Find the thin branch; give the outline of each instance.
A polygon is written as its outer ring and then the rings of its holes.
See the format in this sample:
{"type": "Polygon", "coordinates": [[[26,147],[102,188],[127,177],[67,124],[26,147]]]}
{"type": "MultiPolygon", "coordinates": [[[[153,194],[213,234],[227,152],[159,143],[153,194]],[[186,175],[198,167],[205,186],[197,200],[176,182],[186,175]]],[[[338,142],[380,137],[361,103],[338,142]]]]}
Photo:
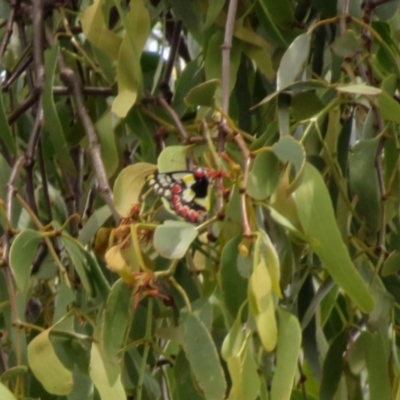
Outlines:
{"type": "Polygon", "coordinates": [[[161,92],[166,99],[169,105],[171,103],[172,97],[172,93],[169,85],[171,76],[178,52],[179,46],[181,39],[182,21],[175,21],[174,25],[173,34],[170,43],[170,50],[168,60],[164,72],[163,78],[160,84],[160,88],[161,92]]]}
{"type": "Polygon", "coordinates": [[[44,84],[44,54],[43,56],[44,49],[43,36],[44,38],[43,23],[43,0],[32,0],[33,4],[32,20],[33,26],[33,59],[35,68],[36,80],[35,85],[36,89],[42,91],[44,84]]]}
{"type": "Polygon", "coordinates": [[[3,84],[1,89],[3,93],[7,92],[12,84],[23,72],[25,72],[29,65],[32,63],[33,59],[32,55],[28,55],[27,57],[22,58],[22,61],[18,63],[14,70],[10,74],[7,79],[3,84]]]}
{"type": "MultiPolygon", "coordinates": [[[[85,96],[89,95],[100,96],[104,96],[106,97],[111,96],[115,96],[116,94],[115,90],[111,88],[107,87],[93,87],[87,86],[81,88],[82,92],[85,96]]],[[[70,95],[73,93],[69,87],[55,86],[53,88],[53,94],[57,96],[61,96],[70,95]]]]}
{"type": "Polygon", "coordinates": [[[225,29],[224,43],[221,47],[222,55],[222,99],[221,106],[223,113],[227,115],[229,111],[229,100],[230,78],[230,56],[232,45],[232,40],[237,4],[237,0],[229,0],[229,6],[225,29]]]}
{"type": "Polygon", "coordinates": [[[2,60],[13,31],[13,24],[15,20],[19,4],[18,0],[11,0],[10,4],[11,10],[8,18],[5,32],[4,32],[2,40],[0,44],[0,65],[2,61],[2,60]]]}
{"type": "Polygon", "coordinates": [[[61,57],[59,60],[60,73],[60,77],[64,84],[69,87],[72,92],[72,96],[75,102],[76,111],[77,115],[81,122],[88,138],[89,146],[89,150],[92,160],[93,165],[95,170],[98,183],[98,192],[113,213],[115,221],[119,221],[119,216],[115,209],[112,197],[112,192],[109,185],[105,169],[101,157],[101,149],[97,137],[96,130],[86,109],[80,84],[73,70],[67,67],[61,57]]]}
{"type": "Polygon", "coordinates": [[[35,91],[30,94],[28,98],[13,110],[8,116],[8,124],[11,125],[22,115],[33,105],[37,102],[40,96],[40,92],[35,91]]]}
{"type": "MultiPolygon", "coordinates": [[[[17,25],[21,44],[27,54],[31,53],[31,45],[28,45],[28,43],[25,30],[25,24],[23,20],[19,18],[17,25]]],[[[30,65],[30,63],[25,70],[26,74],[26,78],[28,85],[30,89],[34,87],[33,82],[32,69],[30,65]]]]}
{"type": "Polygon", "coordinates": [[[174,121],[178,130],[180,133],[185,144],[188,139],[188,135],[180,119],[174,110],[163,97],[159,97],[159,102],[170,115],[174,121]]]}

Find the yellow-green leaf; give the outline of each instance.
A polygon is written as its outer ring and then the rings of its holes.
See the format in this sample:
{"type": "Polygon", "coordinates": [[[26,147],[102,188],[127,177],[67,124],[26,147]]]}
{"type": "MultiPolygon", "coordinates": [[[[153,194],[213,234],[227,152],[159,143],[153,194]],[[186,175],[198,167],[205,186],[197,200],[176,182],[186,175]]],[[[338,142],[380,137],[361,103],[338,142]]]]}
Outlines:
{"type": "Polygon", "coordinates": [[[297,318],[289,312],[280,309],[278,310],[279,330],[277,352],[277,366],[272,381],[271,400],[289,400],[292,392],[294,377],[297,370],[298,357],[301,344],[301,330],[299,322],[297,318]]]}
{"type": "Polygon", "coordinates": [[[259,264],[255,265],[249,281],[249,305],[255,319],[258,332],[262,345],[267,352],[271,352],[275,348],[277,341],[277,325],[275,315],[275,310],[274,301],[272,293],[272,285],[270,276],[267,267],[263,258],[261,257],[259,264]]]}
{"type": "Polygon", "coordinates": [[[72,372],[65,368],[64,366],[57,356],[49,338],[50,330],[49,328],[38,335],[29,343],[27,351],[29,365],[36,378],[43,386],[46,391],[52,394],[63,396],[67,395],[73,389],[73,383],[72,372]]]}
{"type": "Polygon", "coordinates": [[[147,9],[141,0],[131,0],[129,12],[123,20],[124,21],[125,33],[119,50],[117,70],[118,94],[113,103],[111,111],[121,118],[124,118],[135,103],[142,86],[142,73],[140,63],[140,59],[143,49],[151,30],[151,20],[147,9]]]}
{"type": "Polygon", "coordinates": [[[14,396],[5,385],[0,382],[0,398],[3,400],[16,400],[16,398],[14,396]]]}
{"type": "Polygon", "coordinates": [[[294,193],[294,198],[297,208],[299,218],[304,231],[309,237],[309,241],[312,248],[321,260],[327,270],[334,280],[363,312],[368,313],[372,311],[374,307],[374,303],[371,294],[353,264],[347,249],[340,234],[335,218],[331,200],[327,189],[322,177],[316,169],[311,164],[307,163],[304,169],[302,180],[300,184],[294,193]]]}
{"type": "Polygon", "coordinates": [[[106,358],[102,352],[98,343],[93,343],[91,351],[90,368],[90,376],[100,396],[101,400],[126,400],[126,395],[121,380],[121,375],[120,368],[117,364],[113,363],[106,358]]]}
{"type": "Polygon", "coordinates": [[[133,205],[139,202],[141,191],[146,181],[146,177],[156,170],[156,166],[148,163],[139,162],[123,169],[115,180],[113,191],[115,208],[120,215],[124,217],[128,217],[133,205]]]}
{"type": "Polygon", "coordinates": [[[79,17],[84,35],[93,45],[106,53],[109,58],[116,60],[118,55],[118,51],[122,41],[121,38],[108,29],[105,22],[102,8],[103,8],[106,2],[105,0],[94,0],[92,4],[83,9],[79,17]]]}

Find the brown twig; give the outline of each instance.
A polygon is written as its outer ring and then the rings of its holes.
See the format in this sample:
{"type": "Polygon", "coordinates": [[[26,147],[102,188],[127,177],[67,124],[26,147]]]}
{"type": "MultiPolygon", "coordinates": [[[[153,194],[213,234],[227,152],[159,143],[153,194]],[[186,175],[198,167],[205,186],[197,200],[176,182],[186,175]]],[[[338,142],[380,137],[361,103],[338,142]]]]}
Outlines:
{"type": "MultiPolygon", "coordinates": [[[[81,88],[82,92],[85,96],[89,95],[98,96],[104,96],[106,97],[111,96],[115,96],[116,94],[115,90],[112,89],[107,87],[91,87],[87,86],[81,88]]],[[[57,96],[63,96],[67,95],[68,96],[72,94],[71,88],[58,86],[53,86],[53,94],[57,96]]]]}
{"type": "Polygon", "coordinates": [[[22,115],[33,105],[37,102],[40,96],[39,92],[35,90],[25,99],[25,101],[20,104],[8,115],[8,124],[11,125],[22,115]]]}
{"type": "Polygon", "coordinates": [[[19,1],[17,0],[11,0],[10,4],[11,10],[7,21],[6,28],[5,32],[4,32],[2,40],[0,44],[0,63],[1,63],[8,44],[10,40],[13,30],[13,23],[14,23],[19,5],[19,1]]]}
{"type": "MultiPolygon", "coordinates": [[[[97,179],[98,188],[98,192],[101,197],[109,207],[113,214],[114,219],[117,223],[120,218],[115,208],[113,201],[111,188],[110,188],[103,162],[101,158],[101,149],[97,137],[96,131],[92,121],[87,111],[85,104],[81,85],[74,71],[65,64],[64,60],[61,55],[58,60],[58,65],[60,72],[60,80],[68,87],[71,92],[72,97],[75,103],[75,108],[77,116],[82,124],[88,139],[89,148],[89,152],[91,156],[97,179]]],[[[46,38],[50,45],[53,45],[54,41],[52,33],[48,30],[45,30],[46,38]]]]}
{"type": "Polygon", "coordinates": [[[8,91],[10,87],[21,74],[26,71],[26,70],[33,60],[32,55],[29,55],[21,59],[23,60],[17,64],[15,68],[10,74],[7,79],[3,84],[2,87],[2,91],[3,93],[8,91]]]}
{"type": "Polygon", "coordinates": [[[161,81],[159,86],[162,94],[169,104],[171,104],[172,96],[173,95],[170,89],[170,85],[169,84],[178,51],[181,39],[182,21],[175,21],[174,23],[173,34],[170,43],[170,50],[168,58],[164,72],[162,81],[161,81]]]}
{"type": "Polygon", "coordinates": [[[174,121],[177,128],[185,144],[188,139],[188,135],[180,119],[174,110],[163,97],[159,97],[159,102],[170,115],[174,121]]]}

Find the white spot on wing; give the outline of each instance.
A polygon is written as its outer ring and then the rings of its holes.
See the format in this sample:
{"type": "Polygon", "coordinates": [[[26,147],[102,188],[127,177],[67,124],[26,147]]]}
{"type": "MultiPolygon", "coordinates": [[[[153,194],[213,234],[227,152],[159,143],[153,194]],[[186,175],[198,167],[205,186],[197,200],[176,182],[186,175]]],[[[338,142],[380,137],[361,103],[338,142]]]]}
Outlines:
{"type": "Polygon", "coordinates": [[[187,189],[185,189],[182,194],[183,201],[188,203],[191,202],[195,197],[195,192],[189,188],[187,189]]]}

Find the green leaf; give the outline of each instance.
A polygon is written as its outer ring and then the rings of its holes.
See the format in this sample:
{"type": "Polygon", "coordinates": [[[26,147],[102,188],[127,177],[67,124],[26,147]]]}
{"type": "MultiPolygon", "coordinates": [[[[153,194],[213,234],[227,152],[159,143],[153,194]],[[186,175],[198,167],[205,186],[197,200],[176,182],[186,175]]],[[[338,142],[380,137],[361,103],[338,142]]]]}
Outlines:
{"type": "Polygon", "coordinates": [[[126,400],[126,395],[121,380],[120,370],[119,366],[106,359],[106,358],[102,352],[99,344],[93,343],[91,348],[90,371],[90,376],[100,396],[101,400],[126,400]]]}
{"type": "Polygon", "coordinates": [[[4,105],[3,97],[3,93],[0,93],[0,137],[6,147],[11,153],[11,154],[15,156],[16,154],[16,147],[14,139],[8,120],[4,105]]]}
{"type": "Polygon", "coordinates": [[[396,251],[393,251],[386,259],[383,265],[382,270],[381,272],[382,276],[389,276],[389,275],[397,273],[400,269],[400,252],[396,251]]]}
{"type": "Polygon", "coordinates": [[[220,261],[220,269],[221,287],[225,305],[233,318],[235,318],[241,306],[247,297],[247,279],[244,279],[240,274],[238,268],[238,262],[239,252],[238,247],[242,239],[240,235],[229,240],[223,249],[220,261]]]}
{"type": "Polygon", "coordinates": [[[323,366],[323,373],[320,391],[320,400],[333,400],[335,396],[343,370],[343,353],[346,351],[348,331],[344,330],[336,336],[328,350],[327,354],[326,354],[323,366]]]}
{"type": "Polygon", "coordinates": [[[248,334],[247,339],[243,344],[239,353],[231,356],[227,361],[228,367],[232,381],[232,386],[228,400],[240,400],[244,399],[249,400],[255,400],[259,394],[260,388],[260,379],[257,365],[250,343],[251,334],[248,334]]]}
{"type": "Polygon", "coordinates": [[[353,84],[336,86],[336,90],[340,92],[355,94],[374,96],[382,93],[382,89],[367,85],[364,83],[360,83],[362,84],[353,84]]]}
{"type": "Polygon", "coordinates": [[[116,210],[121,216],[125,217],[129,216],[133,205],[139,202],[141,191],[146,181],[146,177],[155,171],[156,166],[148,163],[139,162],[123,169],[118,176],[115,181],[113,190],[114,202],[116,210]]]}
{"type": "Polygon", "coordinates": [[[203,25],[203,30],[207,29],[213,24],[215,19],[221,11],[222,10],[225,3],[225,0],[209,0],[208,3],[208,8],[207,12],[206,19],[203,25]]]}
{"type": "Polygon", "coordinates": [[[106,5],[106,0],[94,0],[93,4],[86,6],[79,16],[82,25],[82,29],[85,37],[87,39],[96,47],[103,51],[112,60],[117,59],[119,49],[122,41],[121,38],[107,28],[102,9],[106,5]]]}
{"type": "Polygon", "coordinates": [[[294,118],[299,121],[310,119],[321,111],[322,111],[325,105],[321,100],[319,96],[313,91],[305,91],[296,94],[292,97],[291,102],[291,111],[294,118]]]}
{"type": "Polygon", "coordinates": [[[368,373],[368,378],[370,393],[370,399],[391,399],[391,389],[389,369],[389,346],[390,344],[387,337],[380,331],[373,333],[367,331],[362,333],[362,336],[359,338],[362,342],[365,353],[368,373]]]}
{"type": "Polygon", "coordinates": [[[51,48],[45,51],[44,55],[45,59],[45,81],[43,90],[42,99],[44,121],[44,125],[49,135],[52,144],[56,153],[58,160],[69,174],[75,175],[76,170],[70,155],[68,145],[65,139],[65,135],[54,103],[53,94],[53,82],[59,50],[58,43],[51,48]]]}
{"type": "Polygon", "coordinates": [[[193,225],[183,221],[165,221],[163,225],[159,225],[156,229],[154,235],[154,242],[153,240],[154,247],[159,254],[164,257],[170,259],[179,259],[183,257],[191,244],[197,236],[198,232],[193,225]]]}
{"type": "Polygon", "coordinates": [[[355,54],[359,49],[362,44],[361,38],[359,34],[354,31],[350,29],[346,31],[343,35],[339,36],[331,45],[332,49],[338,56],[343,57],[349,57],[355,54]]]}
{"type": "Polygon", "coordinates": [[[258,263],[254,266],[252,274],[249,281],[248,294],[250,309],[254,316],[259,336],[263,347],[267,352],[271,352],[275,348],[277,341],[277,325],[275,315],[275,310],[274,301],[272,293],[272,284],[270,274],[263,258],[261,258],[258,263]]]}
{"type": "MultiPolygon", "coordinates": [[[[221,47],[224,42],[224,30],[217,30],[213,35],[209,41],[205,62],[205,72],[206,80],[217,80],[222,81],[222,58],[221,47]]],[[[239,67],[241,55],[241,43],[237,40],[233,38],[230,56],[229,73],[229,93],[232,91],[235,85],[237,73],[239,67]]]]}
{"type": "Polygon", "coordinates": [[[225,338],[223,342],[221,350],[221,354],[225,361],[228,361],[229,358],[235,355],[239,354],[245,340],[245,336],[242,325],[242,317],[243,305],[236,315],[235,320],[231,328],[225,338]]]}
{"type": "Polygon", "coordinates": [[[282,138],[272,146],[272,148],[276,156],[284,163],[289,162],[293,164],[298,174],[304,167],[305,161],[305,151],[298,141],[296,141],[293,137],[289,136],[282,138]]]}
{"type": "Polygon", "coordinates": [[[16,400],[16,398],[14,396],[5,385],[0,382],[0,398],[3,400],[16,400]]]}
{"type": "Polygon", "coordinates": [[[113,103],[112,110],[118,117],[124,118],[135,103],[141,90],[143,77],[140,62],[140,57],[151,30],[151,23],[149,14],[147,9],[141,0],[132,0],[130,3],[130,8],[127,15],[123,17],[125,32],[118,54],[117,72],[118,94],[113,103]]]}
{"type": "Polygon", "coordinates": [[[117,363],[118,361],[118,352],[122,345],[129,322],[132,316],[132,309],[131,305],[132,301],[132,287],[127,285],[120,278],[113,286],[109,295],[103,317],[102,332],[102,341],[104,352],[113,360],[117,363]]]}
{"type": "Polygon", "coordinates": [[[176,388],[174,394],[174,398],[181,400],[203,400],[206,398],[201,394],[200,394],[198,389],[198,385],[194,383],[194,380],[189,363],[183,351],[180,351],[177,356],[175,361],[174,368],[174,373],[173,377],[177,383],[176,388]]]}
{"type": "Polygon", "coordinates": [[[281,90],[287,87],[294,82],[304,67],[309,55],[310,45],[312,35],[309,33],[305,33],[298,36],[291,44],[283,56],[277,74],[277,89],[281,90]]]}
{"type": "Polygon", "coordinates": [[[365,222],[369,234],[372,238],[380,228],[381,200],[378,177],[375,165],[375,161],[380,139],[376,138],[358,142],[353,148],[349,156],[349,183],[353,193],[357,198],[356,210],[361,219],[365,222]]]}
{"type": "Polygon", "coordinates": [[[200,388],[203,390],[206,400],[223,400],[226,389],[226,383],[223,371],[219,359],[218,354],[210,334],[203,324],[194,314],[186,313],[181,316],[183,329],[184,343],[184,349],[192,371],[200,388]]]}
{"type": "Polygon", "coordinates": [[[293,6],[289,0],[284,0],[277,2],[274,0],[258,0],[255,7],[256,15],[260,21],[262,28],[266,31],[268,39],[269,39],[275,43],[276,47],[286,48],[289,44],[291,40],[295,37],[296,33],[292,31],[295,19],[294,18],[293,6]]]}
{"type": "Polygon", "coordinates": [[[216,79],[212,79],[197,86],[190,90],[185,99],[186,104],[193,106],[215,107],[215,96],[217,89],[220,85],[220,80],[216,79]]]}
{"type": "Polygon", "coordinates": [[[229,400],[240,400],[242,399],[251,400],[256,398],[260,389],[260,381],[257,370],[257,365],[254,359],[253,351],[249,350],[251,333],[245,337],[241,323],[243,306],[242,306],[232,327],[225,338],[222,347],[221,353],[223,357],[227,362],[228,368],[232,382],[232,386],[229,396],[229,400]]]}
{"type": "Polygon", "coordinates": [[[263,200],[272,194],[278,184],[280,176],[279,162],[276,156],[270,152],[264,152],[257,155],[253,163],[249,176],[246,192],[249,196],[257,200],[263,200]]]}
{"type": "Polygon", "coordinates": [[[182,20],[185,26],[197,41],[201,42],[202,36],[202,23],[203,11],[199,2],[189,2],[185,0],[172,0],[171,3],[174,14],[177,18],[182,20]]]}
{"type": "Polygon", "coordinates": [[[119,122],[115,116],[109,111],[100,117],[100,119],[96,121],[95,126],[99,138],[101,149],[101,157],[108,177],[113,176],[119,164],[119,158],[118,151],[116,143],[116,136],[114,130],[115,127],[119,122]]]}
{"type": "Polygon", "coordinates": [[[275,154],[281,161],[285,163],[289,162],[292,163],[296,171],[296,176],[290,184],[286,189],[287,194],[291,193],[296,188],[300,181],[305,166],[306,160],[306,153],[304,147],[297,141],[293,137],[289,136],[285,136],[273,145],[272,148],[275,154]]]}
{"type": "Polygon", "coordinates": [[[39,334],[29,343],[27,351],[29,366],[35,376],[45,389],[49,393],[61,396],[66,395],[72,390],[73,385],[72,372],[66,369],[57,356],[51,343],[49,337],[50,329],[47,329],[39,334]]]}
{"type": "Polygon", "coordinates": [[[296,317],[290,313],[282,309],[278,309],[278,315],[279,329],[277,349],[277,366],[272,381],[271,396],[271,400],[289,400],[291,395],[295,374],[297,370],[297,366],[301,342],[301,329],[298,321],[296,317]]]}
{"type": "Polygon", "coordinates": [[[80,243],[84,246],[89,243],[89,242],[95,235],[99,228],[103,226],[105,222],[109,219],[112,214],[110,208],[106,205],[96,209],[86,222],[81,230],[80,230],[78,239],[80,243]]]}
{"type": "Polygon", "coordinates": [[[376,98],[376,104],[379,110],[381,117],[385,120],[397,123],[400,123],[400,104],[389,95],[385,92],[383,92],[376,98]]]}
{"type": "Polygon", "coordinates": [[[28,229],[26,229],[19,233],[12,243],[10,250],[10,266],[18,287],[21,292],[25,291],[29,285],[30,281],[31,270],[30,268],[38,250],[38,246],[43,237],[36,231],[28,229]]]}
{"type": "Polygon", "coordinates": [[[90,272],[85,255],[85,250],[81,246],[78,241],[70,236],[66,232],[62,232],[61,239],[65,247],[65,249],[71,260],[72,265],[75,270],[78,274],[82,284],[86,292],[89,296],[94,297],[95,295],[95,291],[93,285],[91,281],[90,272]]]}
{"type": "Polygon", "coordinates": [[[169,146],[162,150],[157,160],[157,166],[160,173],[173,172],[183,170],[187,170],[187,152],[192,146],[183,146],[177,145],[175,146],[169,146]]]}
{"type": "Polygon", "coordinates": [[[338,228],[336,222],[330,197],[324,182],[320,174],[311,164],[307,163],[305,166],[301,183],[294,193],[294,199],[297,206],[298,215],[302,226],[305,232],[309,237],[309,241],[312,248],[321,260],[323,264],[333,279],[347,294],[357,306],[364,312],[371,312],[374,307],[374,303],[370,293],[358,272],[352,262],[347,249],[342,239],[338,228]]]}

